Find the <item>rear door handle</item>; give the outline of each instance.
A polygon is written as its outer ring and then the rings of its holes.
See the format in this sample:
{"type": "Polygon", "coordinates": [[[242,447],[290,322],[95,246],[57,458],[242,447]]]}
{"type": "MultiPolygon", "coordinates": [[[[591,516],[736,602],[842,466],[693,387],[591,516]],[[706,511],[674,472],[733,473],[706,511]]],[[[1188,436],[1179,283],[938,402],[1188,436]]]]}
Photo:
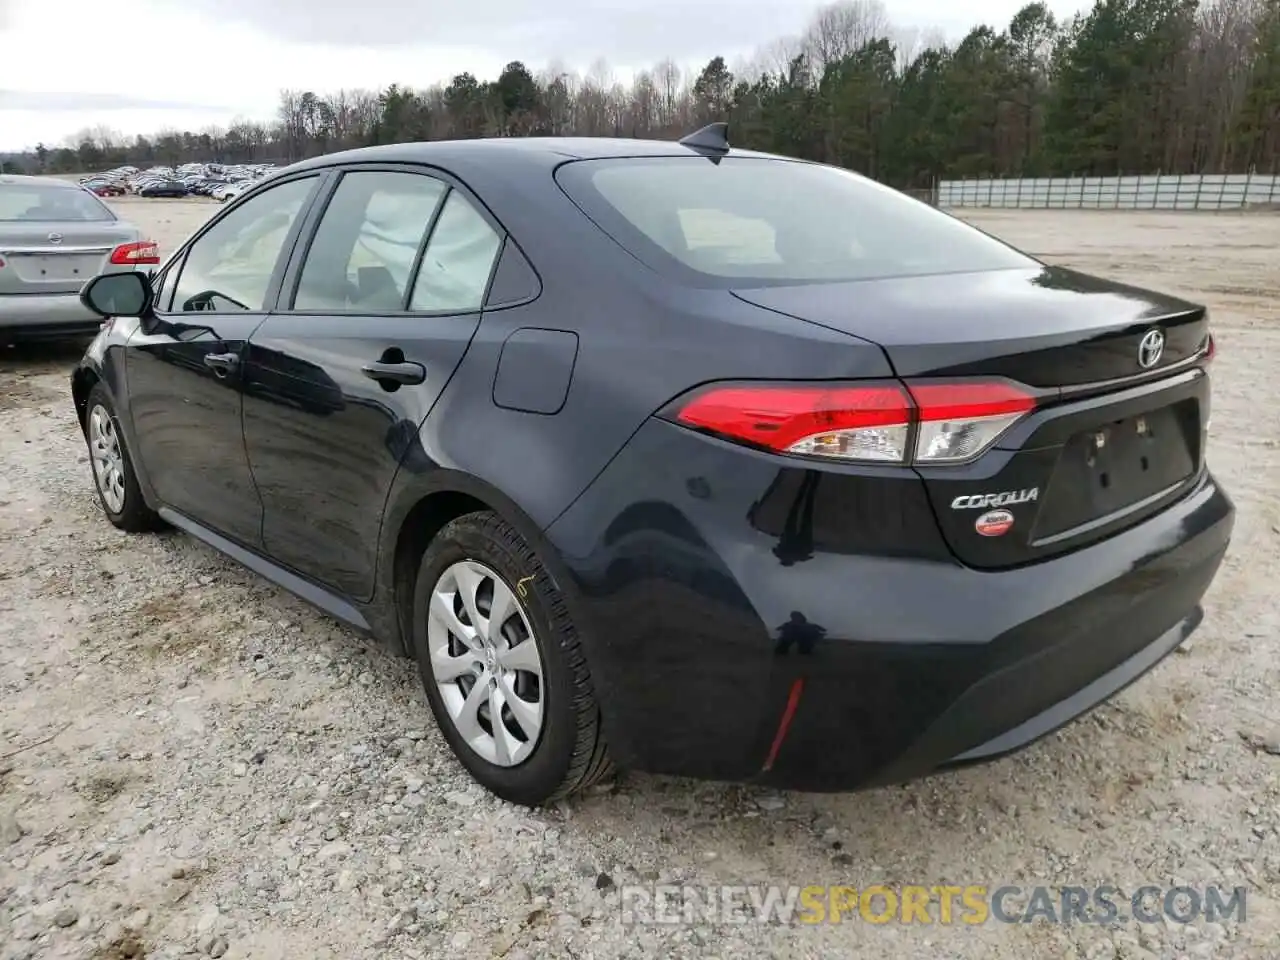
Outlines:
{"type": "Polygon", "coordinates": [[[234,353],[223,353],[221,354],[206,354],[203,358],[204,364],[213,370],[216,376],[224,378],[237,370],[239,363],[239,356],[234,353]]]}
{"type": "Polygon", "coordinates": [[[426,371],[422,364],[408,361],[402,362],[387,362],[379,361],[362,366],[362,371],[366,377],[381,383],[384,387],[388,384],[407,385],[414,385],[423,383],[426,378],[426,371]]]}

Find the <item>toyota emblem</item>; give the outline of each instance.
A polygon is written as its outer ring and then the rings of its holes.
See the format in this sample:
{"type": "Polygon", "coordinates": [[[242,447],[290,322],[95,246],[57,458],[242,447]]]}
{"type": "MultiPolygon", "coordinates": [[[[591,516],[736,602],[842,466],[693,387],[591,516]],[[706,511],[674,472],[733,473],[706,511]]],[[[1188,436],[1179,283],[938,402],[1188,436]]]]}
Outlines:
{"type": "Polygon", "coordinates": [[[1154,329],[1146,333],[1140,342],[1138,349],[1138,361],[1141,368],[1146,369],[1154,367],[1162,357],[1165,341],[1164,333],[1158,329],[1154,329]]]}
{"type": "Polygon", "coordinates": [[[61,243],[64,239],[62,234],[54,232],[49,234],[47,238],[50,243],[56,245],[61,243]]]}

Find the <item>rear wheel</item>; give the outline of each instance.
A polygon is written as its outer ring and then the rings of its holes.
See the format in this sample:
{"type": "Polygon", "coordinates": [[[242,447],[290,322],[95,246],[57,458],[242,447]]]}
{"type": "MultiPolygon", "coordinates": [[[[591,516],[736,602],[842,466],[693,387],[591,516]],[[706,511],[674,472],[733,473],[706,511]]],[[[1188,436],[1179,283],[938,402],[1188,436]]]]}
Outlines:
{"type": "Polygon", "coordinates": [[[413,632],[420,672],[431,709],[453,752],[477,781],[504,800],[531,806],[549,803],[592,784],[612,772],[600,726],[600,716],[585,658],[564,600],[532,548],[516,530],[492,512],[478,512],[455,519],[437,535],[423,557],[415,587],[413,632]]]}
{"type": "Polygon", "coordinates": [[[163,524],[159,516],[144,502],[115,411],[113,400],[104,386],[99,382],[91,389],[86,404],[85,433],[98,497],[108,520],[117,527],[128,532],[144,532],[159,529],[163,524]]]}

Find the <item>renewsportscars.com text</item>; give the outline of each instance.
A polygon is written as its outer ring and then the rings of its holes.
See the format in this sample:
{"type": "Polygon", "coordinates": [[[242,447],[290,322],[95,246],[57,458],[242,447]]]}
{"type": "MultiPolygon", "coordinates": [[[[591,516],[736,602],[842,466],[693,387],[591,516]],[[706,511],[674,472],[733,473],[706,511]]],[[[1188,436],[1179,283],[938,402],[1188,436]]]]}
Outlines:
{"type": "Polygon", "coordinates": [[[1031,923],[1116,925],[1133,922],[1144,923],[1246,920],[1246,888],[1143,885],[1129,892],[1115,886],[1000,886],[960,885],[780,886],[740,885],[699,886],[687,885],[631,885],[620,887],[620,919],[623,924],[732,924],[752,923],[810,925],[843,923],[965,925],[1031,923]]]}

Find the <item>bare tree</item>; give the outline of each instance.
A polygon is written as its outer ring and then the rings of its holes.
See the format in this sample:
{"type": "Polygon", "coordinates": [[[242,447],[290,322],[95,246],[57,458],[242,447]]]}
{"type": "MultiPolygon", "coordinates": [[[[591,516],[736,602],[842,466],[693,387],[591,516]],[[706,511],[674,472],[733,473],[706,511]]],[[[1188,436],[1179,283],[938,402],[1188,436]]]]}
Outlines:
{"type": "Polygon", "coordinates": [[[665,59],[653,68],[652,75],[658,98],[657,126],[660,131],[671,131],[677,123],[677,107],[681,89],[682,74],[679,66],[672,59],[665,59]]]}
{"type": "Polygon", "coordinates": [[[891,36],[892,26],[883,3],[878,0],[838,0],[819,9],[805,34],[803,47],[819,76],[828,65],[841,61],[873,40],[891,36]]]}
{"type": "Polygon", "coordinates": [[[761,47],[758,56],[762,65],[762,71],[776,76],[786,74],[795,60],[805,52],[805,39],[800,36],[784,36],[769,42],[761,47]]]}

